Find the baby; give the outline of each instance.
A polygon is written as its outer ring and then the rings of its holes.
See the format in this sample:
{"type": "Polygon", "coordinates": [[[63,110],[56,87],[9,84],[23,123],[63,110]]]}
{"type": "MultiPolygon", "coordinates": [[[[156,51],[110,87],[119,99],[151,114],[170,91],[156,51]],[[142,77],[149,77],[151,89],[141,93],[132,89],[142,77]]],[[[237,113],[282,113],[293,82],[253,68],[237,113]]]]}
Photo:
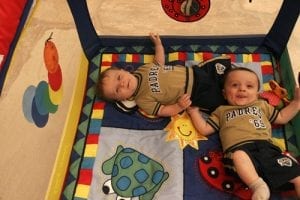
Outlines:
{"type": "Polygon", "coordinates": [[[137,68],[137,70],[131,73],[120,68],[112,67],[101,73],[97,85],[99,97],[107,101],[117,101],[134,100],[139,108],[149,115],[166,117],[175,115],[183,111],[192,105],[199,107],[208,113],[212,111],[218,106],[226,103],[221,91],[224,73],[231,67],[230,59],[226,57],[219,57],[211,60],[199,66],[187,67],[179,65],[171,66],[165,64],[165,52],[159,35],[150,33],[150,38],[155,46],[155,54],[153,63],[146,64],[137,68]]]}
{"type": "Polygon", "coordinates": [[[186,110],[188,112],[196,129],[201,133],[206,136],[218,130],[224,154],[224,162],[225,168],[238,175],[253,192],[252,200],[268,200],[270,195],[269,187],[276,190],[287,183],[293,183],[298,197],[300,198],[300,167],[294,158],[284,155],[278,147],[271,143],[271,123],[284,124],[293,118],[300,111],[300,88],[296,88],[294,98],[286,107],[279,111],[265,101],[258,99],[258,92],[260,87],[258,78],[256,73],[246,68],[233,68],[226,73],[224,79],[224,88],[223,93],[229,105],[223,105],[218,107],[211,115],[206,122],[197,107],[191,107],[186,110]]]}

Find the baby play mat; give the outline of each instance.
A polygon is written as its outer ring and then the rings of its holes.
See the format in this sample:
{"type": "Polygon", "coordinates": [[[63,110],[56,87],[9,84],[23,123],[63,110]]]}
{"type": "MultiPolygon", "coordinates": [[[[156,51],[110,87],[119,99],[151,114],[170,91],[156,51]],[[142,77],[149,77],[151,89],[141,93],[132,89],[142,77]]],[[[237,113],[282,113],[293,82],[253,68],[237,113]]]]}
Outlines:
{"type": "MultiPolygon", "coordinates": [[[[137,199],[187,199],[249,199],[250,192],[243,183],[226,174],[222,166],[222,153],[217,132],[207,138],[195,134],[190,120],[185,113],[169,118],[158,118],[148,116],[131,102],[108,103],[96,97],[94,86],[100,72],[112,66],[121,67],[131,72],[144,63],[152,62],[154,52],[153,45],[148,36],[149,32],[159,33],[165,48],[165,60],[168,65],[179,64],[189,66],[224,55],[229,57],[234,65],[248,67],[256,71],[263,86],[261,96],[274,105],[280,107],[292,98],[295,81],[292,74],[298,72],[300,65],[299,55],[300,29],[299,18],[293,30],[293,26],[299,15],[299,0],[232,1],[214,0],[132,0],[128,1],[112,0],[12,0],[0,0],[0,150],[1,154],[0,169],[0,199],[28,199],[32,200],[49,199],[89,199],[114,200],[118,198],[137,199]],[[287,96],[281,95],[282,87],[287,89],[287,96]],[[110,193],[110,184],[115,193],[110,193]],[[270,81],[274,79],[279,85],[270,81]],[[288,41],[288,52],[285,47],[288,41]],[[272,89],[274,83],[277,89],[272,89]]],[[[273,126],[273,141],[281,148],[299,158],[299,115],[285,126],[273,126]]],[[[273,191],[271,199],[290,199],[294,194],[289,191],[273,191]]]]}
{"type": "MultiPolygon", "coordinates": [[[[131,71],[144,64],[152,61],[154,50],[148,37],[136,37],[98,36],[90,20],[86,1],[68,0],[75,21],[83,49],[88,60],[87,69],[79,79],[80,83],[85,85],[85,91],[78,92],[76,98],[83,100],[79,104],[73,105],[74,112],[80,112],[78,123],[74,125],[69,123],[69,128],[75,130],[75,133],[66,131],[57,160],[48,194],[48,199],[114,199],[118,197],[126,199],[184,199],[188,200],[199,199],[250,199],[251,191],[241,182],[225,174],[221,162],[222,155],[219,138],[217,133],[203,139],[195,138],[173,137],[173,140],[166,141],[166,128],[171,118],[154,118],[144,115],[139,109],[129,112],[125,112],[114,104],[105,102],[97,97],[95,93],[95,84],[100,72],[112,66],[120,67],[126,70],[131,71]],[[74,139],[71,151],[64,144],[70,144],[70,139],[74,139]]],[[[294,87],[294,81],[288,56],[285,46],[292,28],[299,14],[299,9],[291,9],[299,6],[299,2],[286,0],[278,17],[268,35],[219,37],[181,36],[162,36],[162,41],[165,47],[167,65],[179,64],[188,66],[192,63],[199,63],[223,55],[229,56],[234,65],[253,69],[258,75],[263,86],[261,92],[272,92],[268,81],[274,80],[287,89],[289,94],[287,98],[290,98],[294,87]],[[286,26],[284,36],[279,34],[282,19],[286,17],[288,7],[289,15],[295,17],[286,26]]],[[[295,133],[299,128],[300,117],[298,116],[285,126],[273,126],[273,141],[284,151],[288,151],[296,157],[299,156],[300,137],[295,133]]],[[[283,199],[294,195],[289,191],[273,191],[271,199],[283,199]]],[[[276,106],[280,107],[284,106],[284,102],[280,101],[276,106]]],[[[265,99],[270,100],[271,96],[265,99]]]]}
{"type": "MultiPolygon", "coordinates": [[[[209,156],[216,157],[221,154],[220,145],[217,134],[212,135],[206,140],[199,140],[199,150],[188,145],[182,151],[179,145],[180,139],[166,143],[166,133],[162,130],[169,123],[169,119],[156,118],[152,119],[144,116],[139,111],[129,114],[121,112],[115,105],[103,102],[95,96],[94,86],[99,71],[111,66],[125,66],[128,71],[152,59],[153,54],[142,53],[148,48],[134,47],[115,48],[115,54],[110,47],[108,53],[101,53],[93,59],[89,66],[89,74],[87,82],[87,92],[81,114],[71,158],[69,174],[65,183],[65,189],[62,194],[65,199],[79,198],[88,199],[107,198],[105,192],[101,189],[106,180],[113,178],[112,172],[106,172],[107,159],[118,159],[119,154],[127,153],[130,157],[137,154],[151,160],[152,168],[156,169],[156,165],[160,166],[161,176],[155,196],[159,199],[168,199],[168,197],[176,199],[191,199],[195,197],[213,199],[226,199],[235,195],[245,199],[249,198],[249,191],[245,190],[239,182],[229,179],[232,185],[228,188],[222,186],[227,180],[224,174],[220,174],[220,177],[212,177],[208,174],[208,167],[201,161],[209,156]],[[122,48],[122,52],[129,51],[131,53],[122,53],[117,50],[122,48]],[[242,187],[237,189],[235,185],[242,187]],[[211,185],[209,180],[213,182],[211,185]]],[[[196,45],[169,47],[167,58],[167,64],[179,63],[183,64],[188,60],[201,61],[225,54],[231,56],[232,61],[238,65],[255,69],[262,79],[266,91],[271,90],[267,82],[277,77],[277,81],[280,81],[279,68],[272,60],[272,56],[267,53],[250,53],[258,48],[254,46],[250,47],[251,51],[241,48],[248,53],[213,53],[212,46],[196,45]],[[206,48],[202,52],[200,48],[206,48]]],[[[282,126],[275,126],[273,130],[274,141],[283,149],[287,148],[298,152],[293,131],[282,126]]],[[[221,170],[219,166],[221,158],[210,164],[212,169],[221,170]]],[[[140,172],[142,177],[154,176],[155,171],[140,172]]],[[[138,196],[146,193],[149,187],[153,188],[145,183],[143,191],[138,196]]],[[[215,51],[230,52],[231,46],[226,47],[215,51]]],[[[139,173],[136,171],[127,171],[123,173],[139,173]]],[[[107,170],[112,171],[112,164],[107,170]]]]}

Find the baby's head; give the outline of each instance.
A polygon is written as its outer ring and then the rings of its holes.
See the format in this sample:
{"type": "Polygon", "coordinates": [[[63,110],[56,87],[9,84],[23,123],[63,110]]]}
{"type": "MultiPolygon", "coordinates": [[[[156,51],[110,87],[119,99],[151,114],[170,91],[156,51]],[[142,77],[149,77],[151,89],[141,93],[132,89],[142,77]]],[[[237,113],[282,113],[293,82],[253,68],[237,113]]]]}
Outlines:
{"type": "Polygon", "coordinates": [[[129,72],[119,68],[116,67],[112,67],[108,69],[99,74],[99,78],[96,87],[97,93],[99,97],[106,101],[114,102],[115,101],[121,101],[126,100],[133,96],[134,93],[137,87],[137,80],[135,76],[129,72]]]}
{"type": "Polygon", "coordinates": [[[240,106],[249,104],[253,102],[258,99],[258,95],[260,86],[260,82],[258,77],[256,73],[250,69],[242,67],[236,67],[238,68],[233,68],[227,71],[224,78],[224,86],[223,93],[226,99],[230,105],[238,105],[240,106]]]}

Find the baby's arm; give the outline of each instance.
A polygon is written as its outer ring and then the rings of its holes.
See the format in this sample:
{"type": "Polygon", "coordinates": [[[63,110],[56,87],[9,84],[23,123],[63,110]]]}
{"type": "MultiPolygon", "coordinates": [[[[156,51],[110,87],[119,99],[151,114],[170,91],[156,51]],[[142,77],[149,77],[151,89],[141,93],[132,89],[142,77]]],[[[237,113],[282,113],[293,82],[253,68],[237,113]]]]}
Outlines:
{"type": "Polygon", "coordinates": [[[150,33],[150,38],[153,43],[155,47],[155,58],[154,58],[160,65],[164,65],[165,63],[165,55],[164,48],[161,41],[160,36],[158,34],[150,33]]]}
{"type": "Polygon", "coordinates": [[[198,107],[189,107],[187,110],[187,111],[191,118],[193,124],[196,130],[202,134],[202,135],[206,136],[211,134],[215,132],[214,128],[209,124],[207,122],[202,116],[200,112],[198,107]]]}
{"type": "Polygon", "coordinates": [[[184,94],[178,99],[177,103],[169,105],[161,105],[159,110],[157,114],[159,116],[165,116],[163,117],[173,116],[181,112],[187,108],[191,105],[190,95],[186,94],[184,94]]]}
{"type": "Polygon", "coordinates": [[[274,123],[279,124],[284,124],[291,120],[299,111],[300,109],[300,89],[298,86],[296,89],[295,87],[294,99],[285,107],[280,111],[274,123]]]}

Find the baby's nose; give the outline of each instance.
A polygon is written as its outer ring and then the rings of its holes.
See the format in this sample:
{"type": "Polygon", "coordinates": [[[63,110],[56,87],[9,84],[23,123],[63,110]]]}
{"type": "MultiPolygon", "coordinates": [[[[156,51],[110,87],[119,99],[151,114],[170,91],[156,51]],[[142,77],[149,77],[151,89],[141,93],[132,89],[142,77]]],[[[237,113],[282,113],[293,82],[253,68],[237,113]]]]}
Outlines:
{"type": "Polygon", "coordinates": [[[245,91],[245,87],[244,86],[240,86],[239,89],[241,91],[245,91]]]}
{"type": "Polygon", "coordinates": [[[120,86],[123,87],[125,86],[125,81],[123,80],[120,81],[120,86]]]}

